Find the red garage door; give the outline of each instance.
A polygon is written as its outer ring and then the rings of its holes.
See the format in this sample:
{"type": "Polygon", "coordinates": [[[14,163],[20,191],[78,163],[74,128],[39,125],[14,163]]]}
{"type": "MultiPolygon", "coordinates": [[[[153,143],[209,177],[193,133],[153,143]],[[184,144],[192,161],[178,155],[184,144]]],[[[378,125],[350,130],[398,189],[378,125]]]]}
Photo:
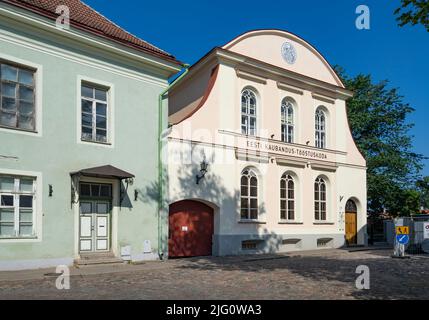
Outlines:
{"type": "Polygon", "coordinates": [[[169,222],[169,257],[182,257],[205,256],[212,255],[212,237],[214,232],[213,209],[202,203],[195,201],[185,200],[170,205],[169,222]]]}

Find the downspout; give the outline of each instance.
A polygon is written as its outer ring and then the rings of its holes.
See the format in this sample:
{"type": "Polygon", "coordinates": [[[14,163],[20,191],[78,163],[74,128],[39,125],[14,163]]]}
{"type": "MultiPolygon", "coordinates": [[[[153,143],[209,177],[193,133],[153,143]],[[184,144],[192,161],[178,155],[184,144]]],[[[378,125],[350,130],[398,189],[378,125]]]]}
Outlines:
{"type": "Polygon", "coordinates": [[[162,246],[162,213],[164,209],[164,191],[163,184],[164,186],[163,176],[163,172],[164,168],[161,155],[162,151],[162,143],[163,121],[163,115],[164,117],[163,108],[163,100],[164,96],[168,93],[172,86],[177,83],[186,76],[189,71],[190,64],[183,64],[184,72],[178,77],[159,95],[158,118],[158,190],[159,194],[158,209],[158,254],[160,259],[163,260],[164,258],[164,254],[162,246]]]}

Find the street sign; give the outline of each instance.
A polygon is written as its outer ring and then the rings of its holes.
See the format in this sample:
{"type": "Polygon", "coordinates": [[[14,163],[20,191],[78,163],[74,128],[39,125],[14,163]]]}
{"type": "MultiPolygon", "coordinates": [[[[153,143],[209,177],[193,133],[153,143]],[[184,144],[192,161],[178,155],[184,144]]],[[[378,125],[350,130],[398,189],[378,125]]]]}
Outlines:
{"type": "Polygon", "coordinates": [[[405,234],[398,234],[396,237],[396,239],[399,244],[406,245],[409,241],[409,235],[405,234]]]}
{"type": "Polygon", "coordinates": [[[397,226],[396,229],[396,234],[399,235],[408,235],[409,233],[409,227],[405,226],[397,226]]]}
{"type": "Polygon", "coordinates": [[[423,224],[423,235],[424,239],[429,239],[429,223],[427,222],[423,224]]]}

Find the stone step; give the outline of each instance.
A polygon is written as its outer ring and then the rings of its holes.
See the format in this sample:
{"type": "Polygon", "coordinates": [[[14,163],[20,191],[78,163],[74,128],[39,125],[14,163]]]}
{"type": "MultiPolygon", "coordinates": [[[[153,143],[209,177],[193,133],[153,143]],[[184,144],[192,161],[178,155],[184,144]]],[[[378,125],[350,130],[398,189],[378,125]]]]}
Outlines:
{"type": "Polygon", "coordinates": [[[115,257],[112,253],[104,253],[102,254],[82,254],[80,258],[74,261],[75,265],[80,266],[89,265],[110,264],[120,264],[125,262],[120,258],[115,257]]]}

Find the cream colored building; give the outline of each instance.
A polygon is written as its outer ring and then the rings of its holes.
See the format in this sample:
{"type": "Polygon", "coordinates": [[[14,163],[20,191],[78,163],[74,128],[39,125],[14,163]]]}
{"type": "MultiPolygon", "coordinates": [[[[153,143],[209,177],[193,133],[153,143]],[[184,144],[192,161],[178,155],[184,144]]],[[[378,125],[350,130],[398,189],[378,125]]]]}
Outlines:
{"type": "Polygon", "coordinates": [[[168,143],[163,155],[164,161],[168,162],[168,201],[170,205],[169,242],[170,256],[223,255],[262,252],[282,252],[360,244],[366,244],[366,162],[353,141],[347,118],[345,101],[352,96],[323,56],[306,41],[288,32],[277,30],[261,30],[245,33],[223,46],[213,49],[193,66],[183,80],[174,85],[169,95],[169,122],[168,143]],[[201,163],[208,163],[207,173],[201,172],[201,163]]]}

